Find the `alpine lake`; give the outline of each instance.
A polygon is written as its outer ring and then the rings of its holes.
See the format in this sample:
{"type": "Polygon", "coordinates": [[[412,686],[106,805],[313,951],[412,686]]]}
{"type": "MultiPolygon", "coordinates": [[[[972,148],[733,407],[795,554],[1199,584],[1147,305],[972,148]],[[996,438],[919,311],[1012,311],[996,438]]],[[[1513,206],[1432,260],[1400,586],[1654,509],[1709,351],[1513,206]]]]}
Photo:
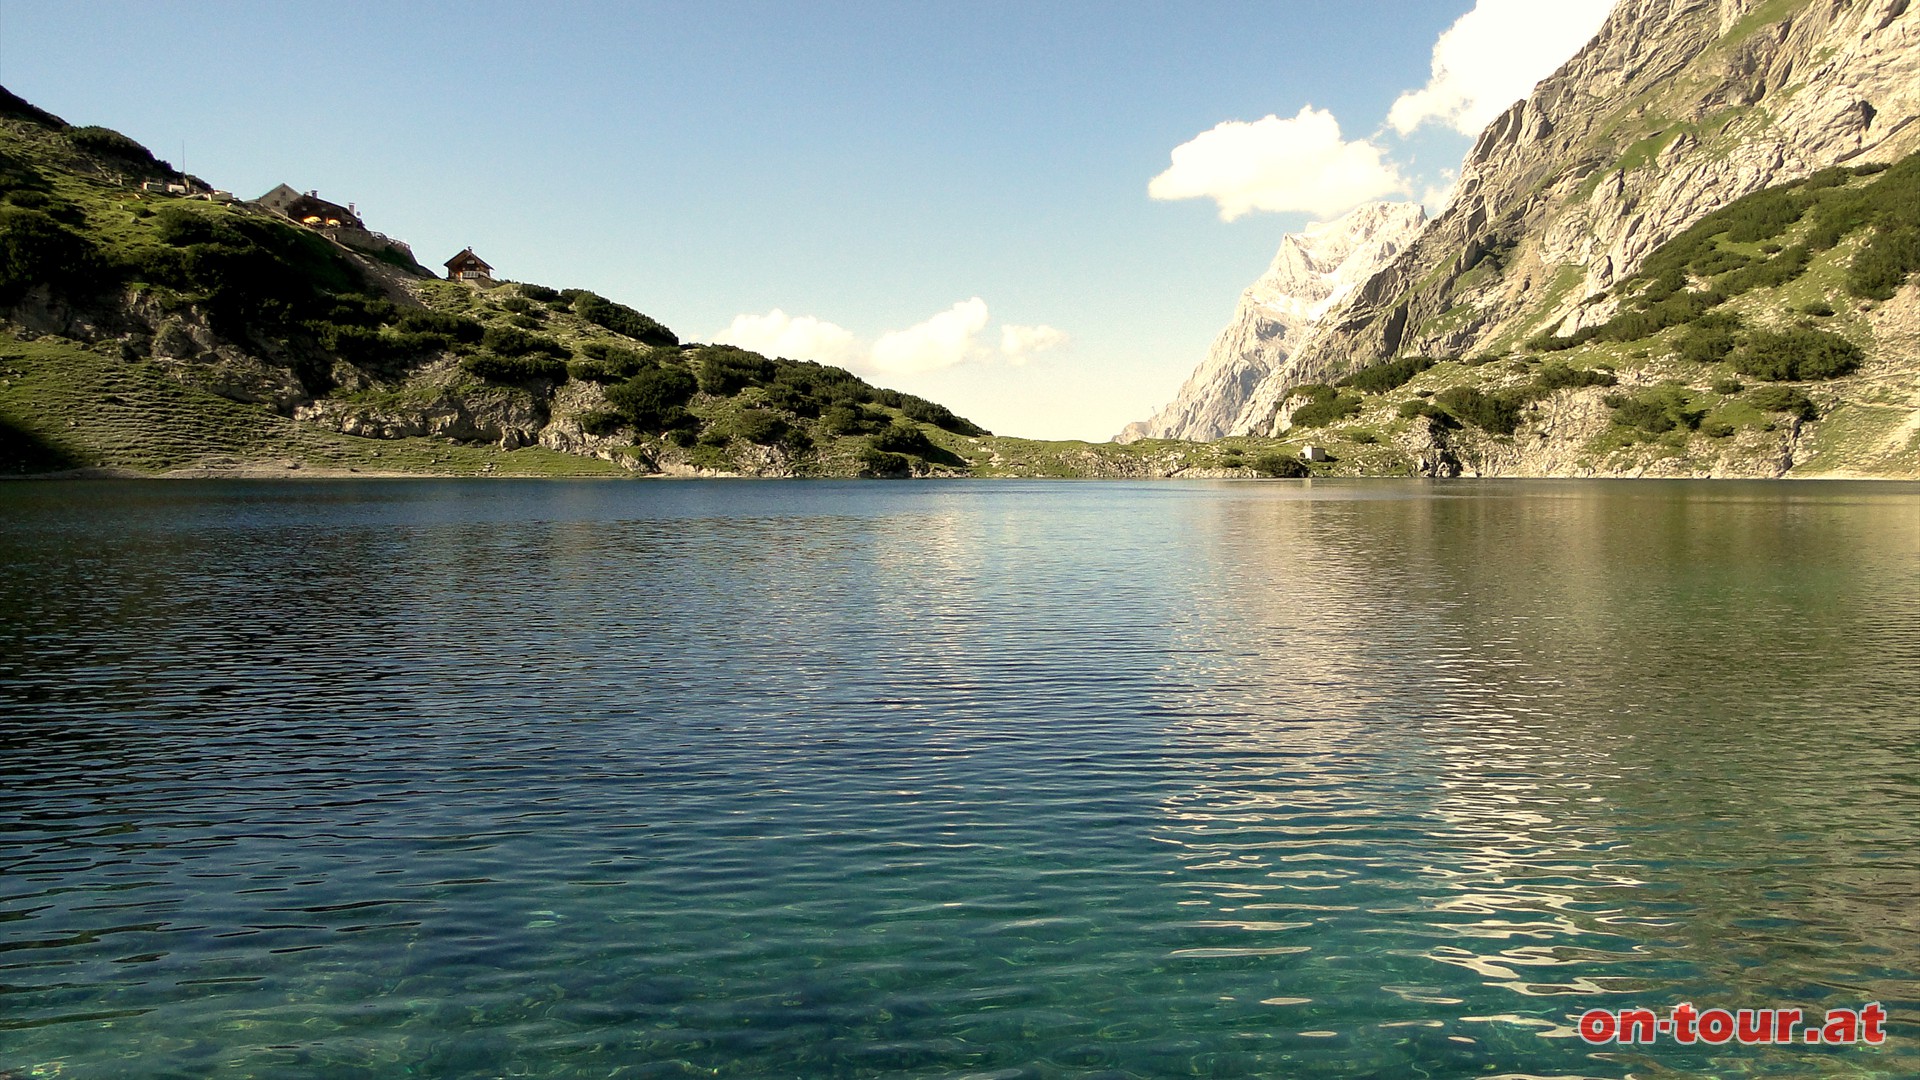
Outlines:
{"type": "Polygon", "coordinates": [[[0,1077],[1104,1077],[1446,1078],[1909,1077],[1920,1075],[1920,484],[1830,482],[635,482],[628,481],[17,482],[0,487],[0,1077]],[[1882,1046],[1588,1045],[1575,1026],[1589,1008],[1854,1008],[1876,1001],[1892,1016],[1882,1046]]]}

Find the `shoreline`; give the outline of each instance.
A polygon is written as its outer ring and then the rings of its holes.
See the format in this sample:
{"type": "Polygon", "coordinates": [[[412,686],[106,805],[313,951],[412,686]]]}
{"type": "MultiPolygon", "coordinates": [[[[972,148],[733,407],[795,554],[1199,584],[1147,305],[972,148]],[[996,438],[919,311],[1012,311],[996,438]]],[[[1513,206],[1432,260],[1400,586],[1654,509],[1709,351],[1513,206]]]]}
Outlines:
{"type": "Polygon", "coordinates": [[[1507,475],[1443,477],[1370,474],[1328,474],[1305,477],[1101,475],[1071,476],[994,476],[938,475],[910,477],[834,476],[759,476],[741,473],[682,471],[645,473],[560,475],[526,473],[377,470],[312,466],[299,463],[253,463],[229,468],[192,467],[156,473],[111,466],[91,466],[51,472],[0,474],[0,482],[41,483],[104,481],[172,481],[235,480],[281,482],[314,482],[367,480],[535,480],[607,482],[732,480],[751,481],[862,481],[879,483],[976,481],[983,482],[1099,482],[1126,481],[1164,483],[1212,482],[1421,481],[1436,484],[1481,481],[1537,481],[1766,483],[1865,482],[1893,484],[1920,484],[1920,476],[1883,476],[1843,472],[1765,477],[1749,476],[1507,475]]]}

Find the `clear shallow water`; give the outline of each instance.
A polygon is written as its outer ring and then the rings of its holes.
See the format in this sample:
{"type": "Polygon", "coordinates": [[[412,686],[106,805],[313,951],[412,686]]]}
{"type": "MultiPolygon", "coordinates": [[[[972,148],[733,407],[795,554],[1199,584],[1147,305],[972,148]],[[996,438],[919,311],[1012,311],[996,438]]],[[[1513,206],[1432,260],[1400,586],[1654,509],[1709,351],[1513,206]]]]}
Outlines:
{"type": "Polygon", "coordinates": [[[1587,483],[1116,484],[563,483],[491,482],[0,486],[0,1076],[953,1076],[1589,1077],[1920,1076],[1920,488],[1898,485],[1587,483]],[[1876,999],[1895,1016],[1883,1049],[1588,1048],[1570,1020],[1592,1006],[1852,1006],[1876,999]]]}

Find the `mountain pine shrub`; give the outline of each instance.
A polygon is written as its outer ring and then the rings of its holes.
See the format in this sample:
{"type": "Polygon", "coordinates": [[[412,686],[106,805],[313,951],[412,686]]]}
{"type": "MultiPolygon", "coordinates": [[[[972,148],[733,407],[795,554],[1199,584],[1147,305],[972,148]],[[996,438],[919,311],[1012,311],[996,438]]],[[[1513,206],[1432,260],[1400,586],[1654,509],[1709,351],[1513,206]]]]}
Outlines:
{"type": "Polygon", "coordinates": [[[1744,343],[1733,355],[1733,367],[1738,373],[1772,381],[1803,381],[1835,378],[1855,371],[1866,358],[1860,347],[1840,335],[1809,327],[1797,327],[1782,331],[1754,331],[1748,334],[1744,343]]]}

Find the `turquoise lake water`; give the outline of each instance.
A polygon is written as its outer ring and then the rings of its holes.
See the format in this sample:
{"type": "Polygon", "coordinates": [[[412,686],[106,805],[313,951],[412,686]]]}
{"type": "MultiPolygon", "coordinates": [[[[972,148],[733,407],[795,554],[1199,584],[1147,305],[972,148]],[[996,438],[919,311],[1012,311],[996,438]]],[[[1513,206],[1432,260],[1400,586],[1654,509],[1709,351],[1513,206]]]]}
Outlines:
{"type": "Polygon", "coordinates": [[[0,485],[0,1077],[1914,1077],[1920,1072],[1920,486],[1622,482],[951,483],[395,481],[0,485]],[[1587,1046],[1572,1024],[1589,1007],[1856,1006],[1878,1000],[1894,1015],[1885,1047],[1587,1046]]]}

